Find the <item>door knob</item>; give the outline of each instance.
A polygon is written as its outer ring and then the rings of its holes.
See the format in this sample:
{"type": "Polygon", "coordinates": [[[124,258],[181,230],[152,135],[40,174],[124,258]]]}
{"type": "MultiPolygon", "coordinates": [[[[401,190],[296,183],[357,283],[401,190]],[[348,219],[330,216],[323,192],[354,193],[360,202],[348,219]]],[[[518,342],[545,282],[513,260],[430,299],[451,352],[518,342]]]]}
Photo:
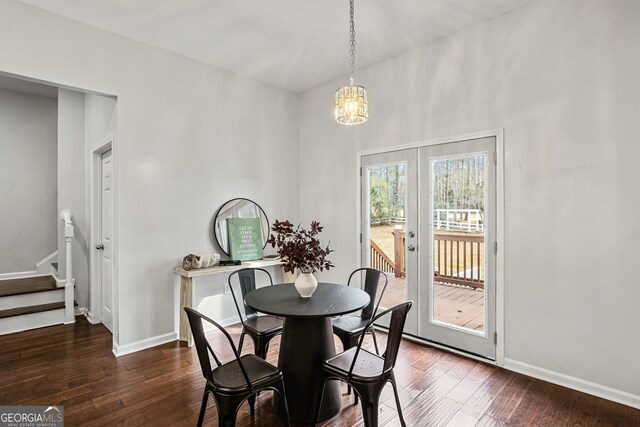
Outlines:
{"type": "Polygon", "coordinates": [[[97,250],[102,250],[104,249],[104,245],[102,244],[98,245],[96,247],[97,250]]]}
{"type": "Polygon", "coordinates": [[[412,238],[415,237],[415,233],[413,231],[409,231],[408,235],[412,238]]]}
{"type": "Polygon", "coordinates": [[[415,246],[412,244],[411,244],[407,246],[407,250],[411,251],[415,251],[415,246]]]}

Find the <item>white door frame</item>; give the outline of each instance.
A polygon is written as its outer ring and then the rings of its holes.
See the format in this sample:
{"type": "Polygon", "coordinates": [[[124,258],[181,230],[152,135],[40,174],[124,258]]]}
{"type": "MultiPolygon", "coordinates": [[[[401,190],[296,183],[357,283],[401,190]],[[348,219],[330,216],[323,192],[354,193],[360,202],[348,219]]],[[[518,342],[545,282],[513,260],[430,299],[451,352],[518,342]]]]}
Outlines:
{"type": "MultiPolygon", "coordinates": [[[[359,242],[362,225],[361,217],[362,201],[361,169],[363,156],[401,150],[449,143],[488,137],[495,137],[497,158],[496,173],[496,240],[497,244],[496,265],[496,331],[497,335],[496,346],[496,356],[495,365],[504,367],[504,285],[504,256],[505,250],[504,225],[504,128],[496,129],[415,142],[360,151],[356,153],[356,159],[355,180],[358,193],[355,216],[356,222],[354,241],[359,242]]],[[[362,244],[356,244],[356,259],[361,260],[362,244]]]]}
{"type": "Polygon", "coordinates": [[[111,134],[91,148],[90,155],[90,231],[90,243],[89,247],[90,257],[90,277],[88,317],[91,323],[102,323],[101,263],[100,258],[100,251],[95,248],[101,243],[101,210],[102,156],[106,152],[111,150],[113,167],[112,171],[113,177],[112,189],[113,193],[113,268],[112,276],[113,294],[113,344],[118,343],[119,332],[118,323],[118,286],[117,263],[118,258],[117,219],[117,169],[115,135],[111,134]]]}

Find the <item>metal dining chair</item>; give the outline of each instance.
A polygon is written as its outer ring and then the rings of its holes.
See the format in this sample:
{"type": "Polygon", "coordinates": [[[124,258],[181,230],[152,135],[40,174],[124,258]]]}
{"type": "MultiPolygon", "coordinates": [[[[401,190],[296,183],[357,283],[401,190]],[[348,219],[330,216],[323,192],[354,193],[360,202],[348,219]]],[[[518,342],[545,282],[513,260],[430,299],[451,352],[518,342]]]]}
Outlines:
{"type": "MultiPolygon", "coordinates": [[[[350,274],[347,285],[350,286],[353,277],[358,273],[365,271],[364,290],[370,297],[370,303],[362,310],[360,315],[349,315],[336,318],[332,320],[333,332],[340,340],[343,346],[343,351],[356,346],[361,335],[368,333],[372,336],[376,353],[379,354],[379,351],[375,331],[373,327],[366,328],[367,323],[376,315],[388,283],[388,278],[385,273],[377,269],[364,267],[355,270],[350,274]],[[376,304],[375,303],[381,275],[384,279],[384,285],[376,304]]],[[[351,394],[351,389],[349,386],[347,394],[351,394]]]]}
{"type": "Polygon", "coordinates": [[[361,311],[360,315],[349,315],[336,318],[332,320],[333,332],[342,342],[344,350],[354,347],[363,333],[368,333],[372,335],[376,352],[379,353],[375,331],[372,326],[368,328],[365,327],[376,314],[385,291],[388,284],[388,278],[385,273],[377,269],[364,267],[354,270],[349,277],[347,286],[350,286],[353,276],[360,272],[365,272],[364,290],[370,297],[370,303],[361,311]],[[382,291],[377,298],[377,292],[379,285],[381,276],[384,277],[384,283],[382,291]]]}
{"type": "Polygon", "coordinates": [[[379,398],[383,388],[388,381],[392,384],[401,426],[406,426],[402,413],[398,392],[393,370],[395,366],[407,314],[414,302],[408,301],[385,310],[374,317],[369,321],[366,327],[371,327],[377,319],[391,313],[386,349],[382,357],[361,348],[366,334],[361,334],[358,345],[343,352],[325,361],[322,368],[323,386],[315,407],[313,426],[317,423],[322,402],[322,397],[326,383],[330,380],[341,380],[353,387],[355,392],[362,400],[362,408],[365,427],[378,427],[378,408],[379,398]]]}
{"type": "Polygon", "coordinates": [[[244,299],[249,292],[256,289],[256,271],[267,276],[271,286],[273,286],[273,281],[268,271],[260,268],[244,268],[231,273],[228,278],[228,284],[241,322],[243,326],[238,347],[238,352],[242,351],[245,335],[249,335],[253,342],[256,355],[266,360],[270,340],[274,337],[281,334],[283,329],[283,319],[273,316],[267,315],[259,316],[257,311],[243,303],[244,299]],[[240,304],[233,289],[234,277],[237,277],[242,297],[240,304]],[[244,308],[241,312],[240,305],[244,308]],[[244,311],[244,318],[242,312],[242,311],[244,311]]]}
{"type": "Polygon", "coordinates": [[[205,388],[197,425],[202,427],[209,394],[213,395],[218,411],[218,427],[230,427],[235,426],[237,411],[244,400],[248,400],[251,414],[254,414],[255,399],[258,392],[269,389],[278,394],[285,425],[290,426],[286,397],[282,372],[269,363],[255,355],[240,355],[227,331],[219,324],[193,309],[185,307],[192,333],[203,375],[206,380],[205,388]],[[234,360],[222,364],[205,336],[203,325],[203,320],[212,324],[224,334],[235,356],[234,360]],[[217,367],[212,369],[209,354],[213,357],[217,367]]]}

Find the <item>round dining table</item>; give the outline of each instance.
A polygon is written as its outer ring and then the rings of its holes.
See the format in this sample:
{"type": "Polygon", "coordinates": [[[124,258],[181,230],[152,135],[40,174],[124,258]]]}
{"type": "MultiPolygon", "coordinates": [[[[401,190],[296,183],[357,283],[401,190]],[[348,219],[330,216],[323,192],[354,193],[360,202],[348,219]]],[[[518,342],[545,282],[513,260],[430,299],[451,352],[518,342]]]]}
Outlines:
{"type": "MultiPolygon", "coordinates": [[[[349,313],[362,309],[370,303],[369,295],[358,288],[328,283],[319,283],[317,288],[310,298],[301,298],[293,284],[281,284],[259,288],[248,293],[244,300],[247,305],[262,313],[284,317],[284,324],[279,353],[278,367],[283,373],[285,389],[291,422],[310,424],[313,420],[314,410],[321,388],[321,372],[324,361],[336,355],[332,329],[331,317],[349,313]]],[[[339,381],[329,381],[325,388],[323,403],[318,421],[329,419],[341,410],[341,396],[339,381]]],[[[276,413],[280,411],[275,392],[273,406],[276,413]]]]}

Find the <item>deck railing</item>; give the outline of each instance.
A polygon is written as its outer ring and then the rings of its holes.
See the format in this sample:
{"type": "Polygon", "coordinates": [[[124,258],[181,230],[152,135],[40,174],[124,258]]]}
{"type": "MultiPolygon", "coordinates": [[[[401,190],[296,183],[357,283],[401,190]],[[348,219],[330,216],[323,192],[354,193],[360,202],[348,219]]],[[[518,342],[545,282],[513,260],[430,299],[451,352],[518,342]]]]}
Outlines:
{"type": "Polygon", "coordinates": [[[460,285],[484,289],[484,235],[480,234],[468,234],[436,232],[434,235],[433,250],[434,256],[434,281],[441,283],[460,285]]]}
{"type": "Polygon", "coordinates": [[[378,269],[385,272],[391,273],[395,273],[395,264],[379,246],[372,240],[370,240],[370,245],[371,267],[378,269]]]}
{"type": "MultiPolygon", "coordinates": [[[[433,248],[434,270],[434,282],[484,289],[484,234],[476,234],[450,233],[435,231],[434,236],[433,248]]],[[[371,266],[386,272],[392,272],[398,278],[405,277],[405,229],[396,227],[392,232],[394,239],[394,261],[371,239],[370,243],[371,266]]]]}

